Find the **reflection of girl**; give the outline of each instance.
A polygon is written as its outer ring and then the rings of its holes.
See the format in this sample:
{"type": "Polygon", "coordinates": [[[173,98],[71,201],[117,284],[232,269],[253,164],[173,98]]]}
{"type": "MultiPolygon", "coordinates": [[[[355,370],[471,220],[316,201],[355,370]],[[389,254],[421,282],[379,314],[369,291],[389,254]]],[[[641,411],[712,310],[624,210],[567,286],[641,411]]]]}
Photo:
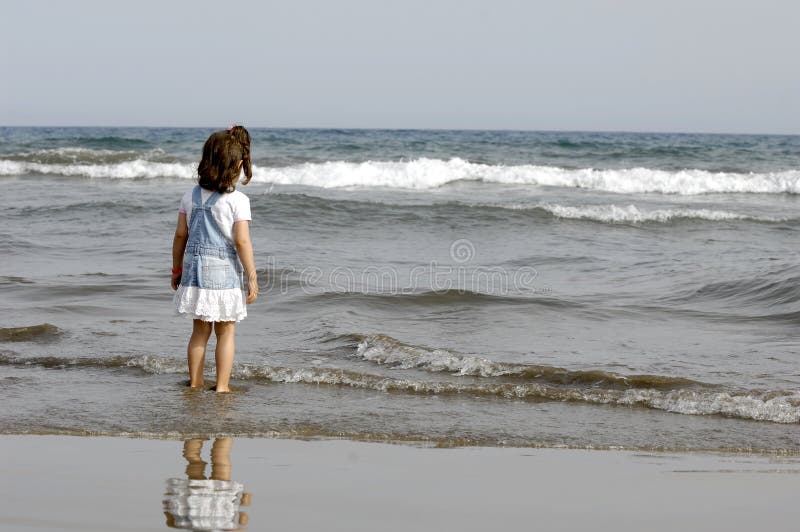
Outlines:
{"type": "Polygon", "coordinates": [[[230,463],[231,438],[217,438],[212,446],[211,455],[212,466],[211,479],[205,479],[205,463],[201,457],[203,441],[199,439],[185,440],[183,454],[188,462],[186,471],[188,478],[168,478],[163,504],[167,527],[200,531],[223,530],[241,530],[248,520],[247,514],[240,511],[240,505],[249,506],[250,494],[245,492],[242,484],[230,480],[231,461],[230,463]]]}

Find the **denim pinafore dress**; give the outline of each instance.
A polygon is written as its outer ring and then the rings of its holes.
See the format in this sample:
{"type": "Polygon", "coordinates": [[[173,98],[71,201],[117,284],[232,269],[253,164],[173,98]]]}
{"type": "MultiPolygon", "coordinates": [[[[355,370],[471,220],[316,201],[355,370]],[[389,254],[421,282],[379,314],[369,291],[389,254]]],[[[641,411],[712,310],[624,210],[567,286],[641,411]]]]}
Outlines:
{"type": "Polygon", "coordinates": [[[184,255],[181,282],[175,297],[178,314],[188,314],[195,319],[201,319],[205,321],[239,321],[247,315],[244,294],[243,269],[234,246],[222,233],[212,213],[212,208],[221,196],[219,192],[215,192],[203,203],[200,186],[195,186],[192,195],[192,208],[189,223],[189,236],[184,255]]]}

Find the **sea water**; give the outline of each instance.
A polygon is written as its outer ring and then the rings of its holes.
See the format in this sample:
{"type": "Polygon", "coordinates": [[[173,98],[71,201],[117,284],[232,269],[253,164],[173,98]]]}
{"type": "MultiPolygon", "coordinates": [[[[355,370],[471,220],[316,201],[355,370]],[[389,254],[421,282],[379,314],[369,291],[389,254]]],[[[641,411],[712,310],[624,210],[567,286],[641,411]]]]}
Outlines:
{"type": "MultiPolygon", "coordinates": [[[[233,395],[187,389],[185,349],[192,323],[175,315],[169,285],[172,239],[180,196],[193,185],[202,144],[212,130],[156,128],[1,128],[0,133],[0,247],[0,382],[3,387],[0,433],[101,434],[183,438],[194,435],[337,437],[434,443],[653,449],[729,449],[800,452],[800,269],[797,250],[800,233],[800,136],[775,136],[565,132],[252,129],[253,181],[238,188],[250,197],[253,213],[251,230],[262,293],[238,328],[233,395]]],[[[213,383],[213,339],[207,358],[207,382],[213,383]]]]}

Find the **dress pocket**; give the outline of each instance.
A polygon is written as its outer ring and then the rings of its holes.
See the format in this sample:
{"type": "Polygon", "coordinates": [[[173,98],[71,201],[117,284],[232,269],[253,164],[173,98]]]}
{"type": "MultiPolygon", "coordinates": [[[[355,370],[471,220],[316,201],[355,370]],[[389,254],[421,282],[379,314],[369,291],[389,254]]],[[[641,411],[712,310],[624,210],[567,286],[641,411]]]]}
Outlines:
{"type": "Polygon", "coordinates": [[[200,288],[215,289],[229,289],[238,287],[238,278],[234,267],[231,260],[217,257],[204,256],[201,260],[201,264],[199,269],[198,284],[200,288]]]}

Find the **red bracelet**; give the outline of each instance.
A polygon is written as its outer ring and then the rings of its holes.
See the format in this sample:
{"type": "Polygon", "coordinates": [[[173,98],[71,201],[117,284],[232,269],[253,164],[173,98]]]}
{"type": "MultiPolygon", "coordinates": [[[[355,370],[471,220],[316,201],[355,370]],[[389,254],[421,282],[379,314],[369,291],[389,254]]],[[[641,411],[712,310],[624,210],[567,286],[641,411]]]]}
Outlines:
{"type": "Polygon", "coordinates": [[[182,273],[182,268],[178,268],[176,269],[172,269],[172,275],[177,275],[182,273]]]}

